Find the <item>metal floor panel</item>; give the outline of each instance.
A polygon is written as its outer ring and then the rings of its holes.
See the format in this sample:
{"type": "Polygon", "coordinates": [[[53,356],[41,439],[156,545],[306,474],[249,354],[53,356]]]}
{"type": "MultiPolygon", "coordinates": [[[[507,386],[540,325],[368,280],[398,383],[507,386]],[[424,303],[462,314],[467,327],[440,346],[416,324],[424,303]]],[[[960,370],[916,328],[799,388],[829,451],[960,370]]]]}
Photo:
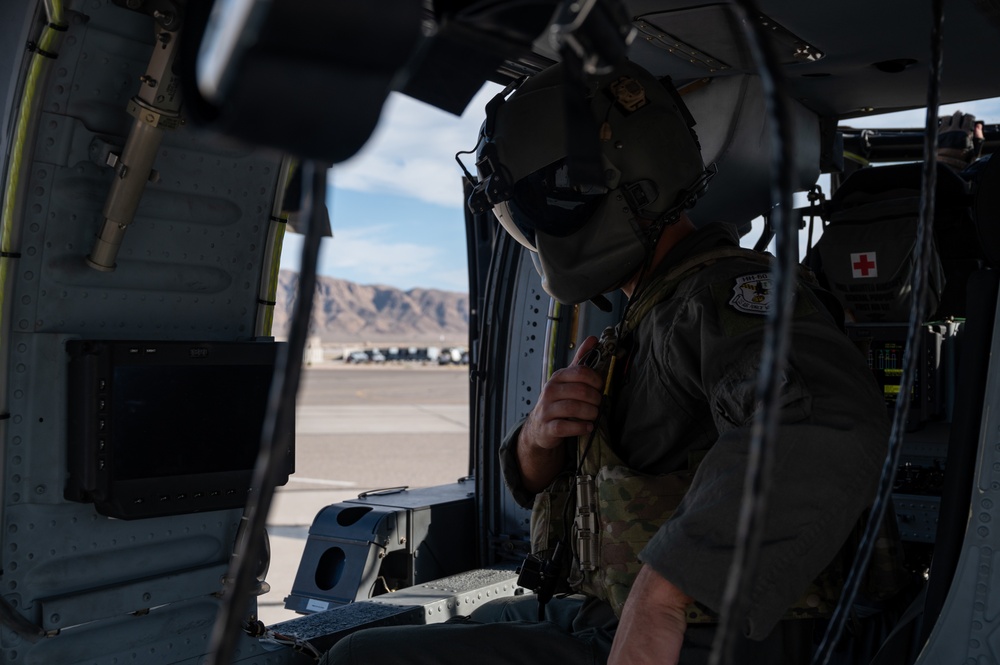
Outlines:
{"type": "Polygon", "coordinates": [[[516,586],[517,574],[509,568],[489,568],[469,571],[383,595],[369,601],[351,603],[271,626],[277,632],[307,640],[322,651],[328,649],[340,639],[358,630],[385,625],[414,625],[444,622],[455,616],[467,615],[482,604],[499,598],[513,596],[526,591],[516,586]]]}

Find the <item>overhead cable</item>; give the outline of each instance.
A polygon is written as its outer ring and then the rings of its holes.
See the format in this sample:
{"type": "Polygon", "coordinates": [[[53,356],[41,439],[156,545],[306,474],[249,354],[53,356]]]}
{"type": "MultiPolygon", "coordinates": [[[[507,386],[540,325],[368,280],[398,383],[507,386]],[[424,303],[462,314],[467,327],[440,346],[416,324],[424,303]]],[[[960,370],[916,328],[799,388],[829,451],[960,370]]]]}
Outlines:
{"type": "Polygon", "coordinates": [[[776,204],[768,217],[776,235],[776,260],[771,263],[771,304],[767,316],[756,390],[760,403],[752,425],[742,502],[736,534],[733,559],[730,566],[720,610],[720,620],[709,661],[710,665],[719,665],[732,662],[732,652],[737,636],[743,631],[748,604],[749,591],[757,566],[765,529],[768,489],[774,466],[774,445],[780,409],[780,393],[789,343],[797,258],[796,229],[793,223],[793,194],[795,187],[794,158],[794,129],[779,60],[765,34],[765,28],[756,18],[759,13],[752,0],[734,0],[732,5],[742,26],[757,65],[765,98],[768,117],[774,130],[771,149],[772,199],[776,204]]]}
{"type": "Polygon", "coordinates": [[[230,665],[249,603],[251,589],[256,587],[256,577],[265,537],[265,526],[276,483],[276,469],[288,443],[282,434],[291,431],[295,416],[294,406],[302,371],[302,359],[308,335],[316,286],[316,272],[319,250],[324,224],[324,203],[326,198],[327,168],[310,161],[302,163],[302,216],[308,223],[302,248],[298,288],[286,352],[279,354],[262,431],[261,446],[254,469],[251,493],[241,521],[234,550],[224,582],[222,601],[211,636],[208,664],[213,665],[230,665]]]}

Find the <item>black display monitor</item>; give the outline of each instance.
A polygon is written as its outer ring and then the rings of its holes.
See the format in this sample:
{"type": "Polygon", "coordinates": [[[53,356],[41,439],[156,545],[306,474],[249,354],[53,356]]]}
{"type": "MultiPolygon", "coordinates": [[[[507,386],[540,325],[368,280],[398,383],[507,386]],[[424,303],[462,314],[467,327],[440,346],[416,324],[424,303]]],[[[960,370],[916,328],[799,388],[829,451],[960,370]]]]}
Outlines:
{"type": "MultiPolygon", "coordinates": [[[[99,513],[112,517],[130,519],[243,507],[251,490],[251,478],[259,448],[279,343],[269,342],[155,342],[72,340],[66,344],[69,357],[68,398],[68,448],[69,476],[64,497],[70,500],[94,503],[99,513]]],[[[287,442],[286,453],[279,463],[278,484],[284,484],[294,468],[294,424],[280,434],[287,442]]]]}

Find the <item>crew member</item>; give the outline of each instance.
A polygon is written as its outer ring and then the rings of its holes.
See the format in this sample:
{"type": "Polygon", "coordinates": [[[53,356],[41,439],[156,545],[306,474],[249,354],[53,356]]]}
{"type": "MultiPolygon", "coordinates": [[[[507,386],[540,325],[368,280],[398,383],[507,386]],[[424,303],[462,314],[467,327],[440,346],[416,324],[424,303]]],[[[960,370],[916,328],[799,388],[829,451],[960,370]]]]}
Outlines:
{"type": "MultiPolygon", "coordinates": [[[[528,80],[509,99],[490,106],[482,132],[477,163],[482,181],[470,204],[491,207],[506,230],[532,251],[546,291],[564,303],[579,303],[619,288],[630,298],[622,324],[602,338],[583,341],[572,364],[550,376],[527,420],[504,441],[501,451],[506,482],[518,502],[532,509],[532,543],[547,580],[556,574],[576,595],[554,597],[542,606],[545,621],[538,621],[538,599],[531,595],[489,603],[462,621],[427,626],[363,630],[340,642],[327,657],[329,663],[503,663],[698,663],[707,661],[734,547],[751,427],[760,402],[755,392],[766,317],[774,298],[767,256],[741,249],[734,228],[720,223],[697,229],[684,212],[704,191],[712,172],[704,167],[690,117],[675,90],[640,68],[628,63],[584,85],[559,64],[528,80]],[[578,155],[568,153],[566,135],[581,128],[595,132],[601,160],[600,181],[581,185],[578,155]],[[567,99],[586,98],[584,116],[567,113],[567,99]]],[[[812,651],[814,621],[836,602],[841,548],[873,497],[889,433],[884,404],[864,361],[807,284],[796,289],[790,352],[782,380],[775,469],[768,490],[768,512],[759,563],[740,623],[744,635],[736,651],[746,663],[806,663],[812,651]]]]}

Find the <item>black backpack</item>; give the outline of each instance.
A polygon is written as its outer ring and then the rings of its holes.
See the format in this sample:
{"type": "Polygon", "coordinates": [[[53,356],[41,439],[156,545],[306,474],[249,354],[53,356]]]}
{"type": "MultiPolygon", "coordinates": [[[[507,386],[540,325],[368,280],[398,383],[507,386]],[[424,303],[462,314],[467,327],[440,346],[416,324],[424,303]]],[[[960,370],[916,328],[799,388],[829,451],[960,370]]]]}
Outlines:
{"type": "MultiPolygon", "coordinates": [[[[812,266],[824,287],[834,294],[844,308],[849,320],[872,323],[908,321],[913,289],[911,268],[916,250],[916,236],[920,205],[921,164],[915,163],[861,169],[851,174],[830,200],[826,216],[827,224],[813,254],[812,266]]],[[[927,320],[965,316],[965,286],[968,276],[983,265],[982,250],[972,218],[968,183],[947,166],[938,163],[934,226],[934,241],[925,274],[928,284],[927,320]]]]}

